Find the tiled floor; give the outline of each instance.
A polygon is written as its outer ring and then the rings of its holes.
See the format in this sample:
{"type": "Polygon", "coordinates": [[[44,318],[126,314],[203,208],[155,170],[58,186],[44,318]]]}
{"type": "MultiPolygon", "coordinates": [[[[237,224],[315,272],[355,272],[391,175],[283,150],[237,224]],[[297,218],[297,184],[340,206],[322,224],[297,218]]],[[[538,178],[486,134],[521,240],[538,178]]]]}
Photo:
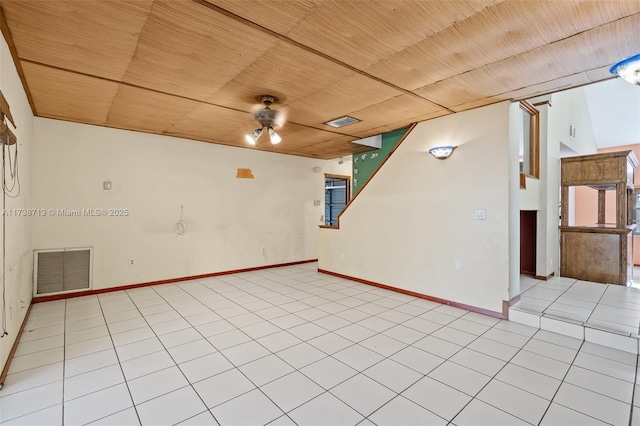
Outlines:
{"type": "Polygon", "coordinates": [[[547,281],[540,281],[529,277],[521,276],[521,288],[522,292],[520,301],[511,307],[513,309],[534,314],[542,317],[556,319],[582,325],[589,328],[613,332],[622,335],[640,338],[640,289],[636,287],[630,287],[581,281],[571,278],[555,277],[547,281]]]}
{"type": "MultiPolygon", "coordinates": [[[[602,424],[627,425],[640,400],[636,384],[638,356],[521,325],[317,273],[312,263],[34,305],[4,388],[0,392],[0,423],[7,425],[145,424],[228,425],[433,425],[602,424]]],[[[632,425],[640,425],[640,416],[633,416],[632,425]]]]}

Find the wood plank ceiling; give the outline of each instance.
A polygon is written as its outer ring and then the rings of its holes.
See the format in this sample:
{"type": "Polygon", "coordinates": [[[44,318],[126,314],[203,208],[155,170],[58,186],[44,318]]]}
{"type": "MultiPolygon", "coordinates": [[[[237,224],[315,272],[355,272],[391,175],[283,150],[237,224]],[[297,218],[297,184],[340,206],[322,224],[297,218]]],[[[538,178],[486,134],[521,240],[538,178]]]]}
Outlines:
{"type": "Polygon", "coordinates": [[[425,120],[509,99],[521,99],[611,78],[607,70],[615,61],[640,52],[640,1],[548,1],[478,0],[474,1],[384,0],[380,1],[342,0],[2,0],[3,30],[10,43],[37,116],[180,137],[248,148],[243,135],[258,127],[250,113],[257,106],[256,97],[263,94],[277,95],[281,101],[273,108],[287,111],[287,122],[278,130],[284,140],[274,147],[262,136],[255,149],[324,159],[335,158],[365,149],[352,141],[425,120]],[[323,123],[346,115],[362,121],[337,130],[323,123]]]}

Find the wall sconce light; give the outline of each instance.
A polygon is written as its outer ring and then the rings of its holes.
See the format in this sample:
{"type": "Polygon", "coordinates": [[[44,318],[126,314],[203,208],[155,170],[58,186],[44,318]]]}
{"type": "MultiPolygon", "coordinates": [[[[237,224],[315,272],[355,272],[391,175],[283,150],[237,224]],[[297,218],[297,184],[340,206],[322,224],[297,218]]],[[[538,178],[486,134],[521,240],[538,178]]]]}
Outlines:
{"type": "Polygon", "coordinates": [[[615,74],[619,76],[625,80],[631,83],[636,85],[640,85],[640,53],[622,60],[613,65],[610,69],[610,73],[615,74]]]}
{"type": "Polygon", "coordinates": [[[458,147],[455,146],[440,146],[436,147],[430,148],[428,152],[434,156],[436,158],[442,160],[446,159],[451,156],[452,152],[458,147]]]}

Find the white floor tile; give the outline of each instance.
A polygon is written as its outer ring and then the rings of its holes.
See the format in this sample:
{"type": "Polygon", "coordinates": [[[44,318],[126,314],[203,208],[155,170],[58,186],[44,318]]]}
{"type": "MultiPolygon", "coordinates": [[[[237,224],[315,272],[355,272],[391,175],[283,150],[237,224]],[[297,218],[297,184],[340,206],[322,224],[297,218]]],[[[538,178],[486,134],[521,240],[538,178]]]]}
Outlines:
{"type": "Polygon", "coordinates": [[[334,396],[329,393],[325,393],[320,396],[306,403],[289,413],[289,417],[298,424],[313,426],[325,426],[329,425],[336,426],[340,426],[355,425],[364,418],[358,413],[347,405],[334,396]]]}
{"type": "Polygon", "coordinates": [[[109,332],[115,334],[120,333],[138,328],[149,327],[146,320],[140,316],[134,318],[122,321],[108,323],[109,332]]]}
{"type": "Polygon", "coordinates": [[[210,412],[211,411],[206,411],[197,415],[196,415],[178,423],[178,425],[185,426],[219,426],[219,424],[210,412]]]}
{"type": "Polygon", "coordinates": [[[300,372],[301,372],[326,389],[330,389],[358,373],[356,370],[339,361],[332,357],[326,357],[301,369],[300,372]]]}
{"type": "Polygon", "coordinates": [[[97,420],[128,408],[133,405],[126,384],[120,384],[115,386],[98,391],[67,402],[64,407],[64,424],[69,426],[72,425],[82,425],[97,420]]]}
{"type": "Polygon", "coordinates": [[[345,338],[334,333],[327,333],[312,339],[307,342],[308,343],[327,354],[332,354],[348,347],[354,344],[353,342],[345,338]]]}
{"type": "Polygon", "coordinates": [[[352,324],[345,327],[335,330],[335,333],[355,343],[359,342],[376,334],[376,332],[368,328],[356,324],[352,324]]]}
{"type": "Polygon", "coordinates": [[[424,338],[426,335],[424,332],[416,330],[412,328],[406,326],[404,325],[398,325],[389,329],[384,331],[382,334],[391,337],[407,344],[412,344],[424,338]]]}
{"type": "Polygon", "coordinates": [[[275,355],[270,355],[248,363],[247,363],[240,367],[240,370],[257,386],[262,386],[294,371],[294,368],[275,355]]]}
{"type": "Polygon", "coordinates": [[[136,407],[142,424],[144,425],[175,424],[192,417],[203,412],[206,408],[194,390],[190,387],[185,387],[175,391],[151,400],[136,407]]]}
{"type": "Polygon", "coordinates": [[[216,349],[220,351],[252,340],[248,335],[239,330],[232,330],[209,337],[207,339],[216,349]]]}
{"type": "Polygon", "coordinates": [[[299,372],[294,372],[269,383],[260,389],[286,413],[292,410],[324,392],[323,388],[299,372]]]}
{"type": "Polygon", "coordinates": [[[209,355],[208,355],[180,364],[179,367],[190,383],[195,383],[233,368],[235,367],[220,353],[214,353],[209,355]]]}
{"type": "Polygon", "coordinates": [[[525,421],[536,425],[542,418],[546,410],[550,403],[550,401],[520,389],[497,380],[493,380],[477,395],[477,399],[489,404],[525,421]]]}
{"type": "Polygon", "coordinates": [[[114,414],[108,416],[91,423],[89,424],[96,426],[112,426],[116,425],[121,426],[132,426],[141,425],[136,411],[134,408],[129,408],[114,414]]]}
{"type": "Polygon", "coordinates": [[[61,404],[63,388],[62,381],[57,381],[52,383],[37,387],[10,395],[0,397],[0,423],[4,424],[4,422],[50,407],[61,404]]]}
{"type": "Polygon", "coordinates": [[[281,331],[280,328],[262,319],[260,319],[261,322],[244,327],[240,330],[249,336],[254,339],[258,339],[265,336],[276,333],[281,331]]]}
{"type": "Polygon", "coordinates": [[[18,357],[24,355],[31,354],[64,346],[65,339],[63,335],[54,335],[56,336],[45,337],[40,339],[28,341],[23,341],[19,342],[16,350],[14,356],[18,357]]]}
{"type": "Polygon", "coordinates": [[[64,334],[64,325],[62,324],[38,328],[32,328],[30,329],[25,327],[21,336],[20,342],[24,342],[28,341],[35,340],[47,337],[64,334]]]}
{"type": "Polygon", "coordinates": [[[321,327],[312,323],[307,322],[298,326],[290,328],[287,331],[301,340],[306,341],[328,333],[328,330],[321,327]]]}
{"type": "Polygon", "coordinates": [[[505,426],[528,425],[528,423],[484,402],[474,399],[453,419],[453,423],[457,426],[505,426]]]}
{"type": "Polygon", "coordinates": [[[256,389],[216,407],[211,410],[216,419],[223,425],[261,425],[269,423],[284,414],[278,407],[261,392],[256,389]]]}
{"type": "Polygon", "coordinates": [[[633,383],[628,382],[576,366],[572,366],[564,380],[565,383],[569,383],[620,401],[627,404],[631,404],[633,391],[634,388],[633,383]]]}
{"type": "Polygon", "coordinates": [[[401,425],[406,426],[413,425],[417,426],[426,425],[446,425],[447,421],[440,417],[407,399],[402,396],[398,396],[373,413],[369,418],[378,425],[401,425]]]}
{"type": "Polygon", "coordinates": [[[364,374],[390,389],[398,393],[403,391],[423,377],[423,375],[401,364],[390,359],[386,359],[363,371],[364,374]]]}
{"type": "Polygon", "coordinates": [[[485,375],[455,363],[447,361],[429,373],[428,376],[440,382],[456,389],[469,395],[474,396],[491,380],[491,377],[485,375]]]}
{"type": "Polygon", "coordinates": [[[3,421],[2,425],[9,426],[61,426],[63,421],[62,408],[62,404],[47,408],[8,421],[3,421]]]}
{"type": "Polygon", "coordinates": [[[464,319],[464,316],[448,324],[448,328],[449,327],[475,335],[479,336],[488,331],[492,327],[464,319]]]}
{"type": "Polygon", "coordinates": [[[216,352],[216,350],[210,342],[202,338],[198,340],[193,341],[169,348],[168,352],[176,363],[181,363],[216,352]]]}
{"type": "MultiPolygon", "coordinates": [[[[522,424],[523,420],[543,424],[627,424],[636,373],[638,341],[627,336],[636,332],[640,318],[640,291],[561,278],[532,283],[520,304],[560,315],[582,315],[594,309],[584,341],[538,329],[540,318],[511,309],[512,319],[520,318],[536,327],[497,319],[316,272],[316,263],[251,272],[34,305],[0,398],[2,424],[61,424],[64,411],[65,424],[153,424],[218,425],[207,405],[223,424],[359,424],[363,426],[424,424],[479,425],[522,424]],[[134,410],[129,388],[139,406],[134,410]],[[617,336],[601,330],[613,328],[617,336]]],[[[542,319],[543,327],[581,337],[581,330],[548,316],[542,319]]],[[[630,424],[640,426],[640,416],[635,415],[630,424]]],[[[640,406],[640,391],[636,391],[636,405],[640,406]]]]}
{"type": "Polygon", "coordinates": [[[401,395],[418,404],[430,411],[447,420],[452,420],[457,414],[472,398],[472,397],[426,376],[401,394],[401,395]]]}
{"type": "Polygon", "coordinates": [[[234,368],[228,371],[206,379],[196,383],[193,386],[198,394],[206,404],[208,408],[212,408],[256,388],[239,370],[234,368]]]}
{"type": "Polygon", "coordinates": [[[258,343],[254,341],[250,341],[245,343],[244,343],[221,351],[224,356],[235,365],[239,366],[263,357],[268,355],[271,353],[258,343]]]}
{"type": "Polygon", "coordinates": [[[572,363],[576,356],[577,351],[572,349],[535,339],[531,339],[523,348],[523,350],[534,353],[566,363],[572,363]]]}
{"type": "Polygon", "coordinates": [[[385,358],[383,356],[360,345],[354,345],[332,355],[335,358],[349,366],[359,371],[362,371],[370,367],[385,358]]]}
{"type": "Polygon", "coordinates": [[[145,375],[128,381],[128,386],[134,402],[137,405],[149,400],[168,393],[188,385],[189,383],[178,367],[169,367],[169,368],[145,375]]]}
{"type": "Polygon", "coordinates": [[[117,347],[129,344],[156,337],[156,335],[153,330],[149,327],[140,328],[119,333],[110,335],[113,340],[113,344],[117,347]]]}
{"type": "Polygon", "coordinates": [[[333,388],[330,392],[364,416],[367,416],[395,397],[396,393],[366,376],[362,374],[358,374],[333,388]]]}
{"type": "Polygon", "coordinates": [[[452,356],[463,348],[462,346],[431,336],[427,336],[422,339],[416,342],[412,346],[440,357],[446,359],[452,356]]]}
{"type": "Polygon", "coordinates": [[[493,377],[506,363],[506,362],[497,358],[474,351],[470,349],[463,348],[448,360],[481,373],[485,375],[493,377]]]}
{"type": "Polygon", "coordinates": [[[13,374],[30,369],[56,363],[63,361],[64,353],[61,347],[12,358],[9,374],[13,374]]]}
{"type": "Polygon", "coordinates": [[[497,374],[496,379],[546,399],[551,400],[555,394],[561,383],[561,381],[529,369],[521,367],[515,364],[509,363],[497,374]]]}
{"type": "Polygon", "coordinates": [[[482,335],[483,338],[502,343],[517,348],[522,348],[529,340],[531,336],[526,336],[505,330],[497,328],[492,328],[482,335]]]}
{"type": "Polygon", "coordinates": [[[556,403],[552,403],[545,415],[540,423],[541,426],[594,426],[605,425],[607,424],[594,418],[570,409],[556,403]]]}
{"type": "Polygon", "coordinates": [[[583,340],[571,338],[567,336],[562,335],[545,330],[539,330],[533,337],[533,339],[542,340],[556,345],[563,346],[576,350],[580,349],[583,344],[583,340]]]}
{"type": "Polygon", "coordinates": [[[360,342],[359,345],[363,346],[386,357],[390,356],[395,353],[399,351],[408,345],[404,343],[382,334],[378,334],[360,342]]]}
{"type": "Polygon", "coordinates": [[[616,425],[629,424],[630,405],[621,402],[607,397],[567,383],[563,383],[554,399],[554,402],[589,416],[594,417],[604,422],[616,425]]]}
{"type": "Polygon", "coordinates": [[[390,359],[395,361],[425,375],[434,369],[439,365],[445,361],[444,359],[416,348],[410,346],[392,355],[390,359]]]}
{"type": "Polygon", "coordinates": [[[492,357],[505,361],[509,361],[519,350],[518,348],[495,341],[487,339],[483,337],[479,337],[467,346],[468,348],[492,357]]]}
{"type": "Polygon", "coordinates": [[[62,380],[63,376],[63,362],[53,364],[49,364],[44,366],[31,369],[8,375],[5,380],[2,388],[0,391],[0,397],[5,396],[57,381],[62,380]]]}
{"type": "Polygon", "coordinates": [[[296,345],[302,342],[301,340],[296,337],[285,331],[281,331],[258,339],[257,340],[260,344],[269,350],[274,353],[282,350],[296,345]]]}
{"type": "Polygon", "coordinates": [[[99,390],[114,386],[114,385],[125,382],[120,365],[112,365],[68,378],[64,379],[64,398],[65,402],[99,390]]]}
{"type": "Polygon", "coordinates": [[[560,361],[530,352],[525,351],[521,351],[509,362],[516,365],[538,372],[557,379],[562,380],[570,367],[570,364],[564,363],[560,361]]]}
{"type": "Polygon", "coordinates": [[[575,359],[574,365],[580,367],[606,375],[622,380],[633,383],[636,375],[635,367],[627,364],[589,354],[590,353],[580,352],[575,359]]]}
{"type": "Polygon", "coordinates": [[[477,338],[475,335],[461,331],[455,329],[450,327],[444,327],[432,333],[432,336],[463,346],[467,345],[477,338]]]}
{"type": "Polygon", "coordinates": [[[159,340],[155,337],[144,340],[126,345],[122,346],[116,347],[116,351],[120,362],[122,362],[163,350],[165,349],[159,340]]]}
{"type": "Polygon", "coordinates": [[[301,343],[299,344],[288,348],[278,352],[277,355],[293,367],[299,369],[323,358],[327,356],[326,354],[310,345],[307,343],[301,343]]]}

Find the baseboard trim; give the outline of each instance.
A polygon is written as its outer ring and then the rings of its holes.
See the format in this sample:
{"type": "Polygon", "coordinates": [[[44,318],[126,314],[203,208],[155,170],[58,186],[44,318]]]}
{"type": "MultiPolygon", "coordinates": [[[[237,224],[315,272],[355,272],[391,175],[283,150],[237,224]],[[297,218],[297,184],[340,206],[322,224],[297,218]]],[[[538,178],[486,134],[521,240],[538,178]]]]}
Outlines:
{"type": "Polygon", "coordinates": [[[318,272],[346,279],[364,284],[373,286],[419,298],[455,307],[501,319],[507,319],[504,313],[504,306],[503,309],[503,313],[492,311],[482,308],[453,301],[423,294],[383,284],[354,277],[318,268],[318,272]]]}
{"type": "Polygon", "coordinates": [[[33,300],[29,305],[28,309],[22,323],[20,328],[17,334],[16,340],[15,340],[11,349],[8,356],[7,361],[0,375],[0,390],[4,386],[4,382],[8,374],[11,362],[17,349],[22,334],[28,319],[31,309],[33,305],[33,300]]]}
{"type": "Polygon", "coordinates": [[[46,296],[38,296],[33,298],[33,303],[38,303],[85,296],[138,288],[156,285],[172,283],[212,277],[261,270],[310,263],[316,262],[317,259],[307,260],[269,265],[217,272],[205,274],[181,277],[135,284],[91,290],[77,292],[71,293],[46,296]]]}
{"type": "Polygon", "coordinates": [[[546,281],[554,277],[555,273],[556,272],[552,272],[550,275],[546,276],[544,276],[534,275],[534,279],[546,281]]]}

